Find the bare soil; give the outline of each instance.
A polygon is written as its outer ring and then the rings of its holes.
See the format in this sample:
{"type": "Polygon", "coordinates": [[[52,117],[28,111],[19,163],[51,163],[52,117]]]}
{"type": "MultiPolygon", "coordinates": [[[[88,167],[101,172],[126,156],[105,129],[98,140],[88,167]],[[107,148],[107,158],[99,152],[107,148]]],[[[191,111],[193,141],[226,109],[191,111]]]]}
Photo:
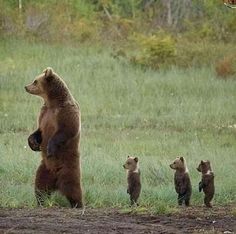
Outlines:
{"type": "Polygon", "coordinates": [[[123,213],[116,209],[86,209],[82,216],[82,210],[65,208],[41,208],[29,209],[25,208],[19,209],[0,209],[0,233],[84,233],[107,233],[111,234],[116,233],[179,233],[236,233],[236,220],[235,207],[231,206],[227,206],[225,207],[216,207],[212,209],[208,209],[203,207],[182,208],[181,207],[177,213],[169,215],[155,215],[145,214],[123,213]]]}

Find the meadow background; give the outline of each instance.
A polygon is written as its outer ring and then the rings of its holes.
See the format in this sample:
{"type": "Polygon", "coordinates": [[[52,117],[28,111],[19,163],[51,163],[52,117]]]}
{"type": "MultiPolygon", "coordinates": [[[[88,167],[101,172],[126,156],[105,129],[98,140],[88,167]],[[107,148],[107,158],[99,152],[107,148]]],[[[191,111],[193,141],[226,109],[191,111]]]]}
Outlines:
{"type": "MultiPolygon", "coordinates": [[[[136,0],[118,1],[84,1],[80,0],[68,1],[22,1],[22,8],[19,10],[19,1],[0,1],[1,10],[0,15],[0,167],[0,207],[36,207],[34,192],[34,175],[40,160],[40,154],[31,151],[27,144],[27,138],[37,125],[36,121],[42,100],[25,92],[24,86],[32,81],[46,66],[51,66],[65,80],[74,96],[80,104],[82,115],[82,128],[81,151],[84,197],[86,207],[118,207],[124,209],[129,207],[129,198],[126,192],[126,173],[122,166],[128,155],[139,156],[142,182],[142,192],[140,198],[140,210],[162,213],[169,213],[178,207],[173,182],[173,172],[168,165],[180,154],[186,158],[191,176],[193,189],[192,205],[202,205],[203,195],[198,192],[198,183],[201,177],[196,168],[200,160],[210,159],[215,175],[216,192],[213,204],[224,205],[236,202],[236,156],[236,111],[235,104],[236,92],[235,67],[236,41],[236,11],[225,7],[221,1],[156,1],[140,1],[136,0]]],[[[57,194],[48,201],[48,206],[69,205],[64,198],[57,194]]]]}

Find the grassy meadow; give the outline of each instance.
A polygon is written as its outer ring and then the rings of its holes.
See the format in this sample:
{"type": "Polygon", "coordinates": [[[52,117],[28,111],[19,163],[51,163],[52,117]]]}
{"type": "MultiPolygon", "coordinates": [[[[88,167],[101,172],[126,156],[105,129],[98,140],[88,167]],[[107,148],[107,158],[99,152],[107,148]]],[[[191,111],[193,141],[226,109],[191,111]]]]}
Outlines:
{"type": "MultiPolygon", "coordinates": [[[[174,189],[173,180],[173,171],[168,166],[176,156],[182,155],[186,158],[191,176],[193,189],[192,205],[202,205],[204,196],[198,192],[198,185],[201,175],[197,172],[196,167],[201,159],[210,159],[215,175],[216,192],[214,200],[215,204],[222,205],[236,202],[236,156],[236,110],[235,106],[236,92],[236,80],[221,80],[216,78],[214,71],[211,67],[195,68],[184,70],[173,68],[166,71],[158,71],[146,70],[131,65],[125,60],[117,60],[111,56],[112,50],[108,48],[86,47],[81,48],[58,45],[35,44],[23,41],[9,40],[0,42],[0,186],[0,207],[37,207],[34,195],[34,178],[36,169],[40,161],[40,153],[32,152],[27,144],[27,137],[36,127],[36,121],[42,100],[25,92],[24,86],[32,81],[45,67],[50,66],[65,80],[74,96],[80,104],[82,115],[82,128],[81,151],[84,197],[86,206],[93,207],[117,207],[126,209],[129,205],[129,198],[126,192],[126,173],[122,166],[128,155],[139,156],[142,180],[142,191],[139,202],[142,209],[160,213],[169,212],[177,207],[177,196],[174,189]]],[[[57,194],[47,204],[69,206],[64,198],[57,194]]]]}

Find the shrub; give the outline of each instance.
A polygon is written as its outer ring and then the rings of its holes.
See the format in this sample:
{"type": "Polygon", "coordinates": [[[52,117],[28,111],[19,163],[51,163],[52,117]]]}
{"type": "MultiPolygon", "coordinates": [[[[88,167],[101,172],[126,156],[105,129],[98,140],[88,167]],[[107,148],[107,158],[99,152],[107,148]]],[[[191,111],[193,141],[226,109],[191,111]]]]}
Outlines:
{"type": "Polygon", "coordinates": [[[180,37],[177,39],[176,48],[175,66],[186,68],[194,66],[194,67],[209,66],[213,66],[211,65],[216,63],[215,62],[221,58],[226,54],[230,54],[234,53],[234,50],[236,52],[234,44],[217,43],[209,41],[203,40],[199,42],[192,42],[185,39],[185,38],[180,37]]]}
{"type": "Polygon", "coordinates": [[[222,59],[216,62],[215,69],[218,76],[225,79],[229,78],[231,76],[236,74],[236,54],[233,54],[226,56],[222,59]]]}
{"type": "Polygon", "coordinates": [[[154,69],[158,69],[162,66],[167,66],[171,63],[172,63],[176,54],[175,41],[168,35],[157,35],[147,36],[141,35],[136,38],[136,42],[138,43],[139,49],[138,54],[130,59],[133,63],[148,67],[150,67],[154,69]]]}

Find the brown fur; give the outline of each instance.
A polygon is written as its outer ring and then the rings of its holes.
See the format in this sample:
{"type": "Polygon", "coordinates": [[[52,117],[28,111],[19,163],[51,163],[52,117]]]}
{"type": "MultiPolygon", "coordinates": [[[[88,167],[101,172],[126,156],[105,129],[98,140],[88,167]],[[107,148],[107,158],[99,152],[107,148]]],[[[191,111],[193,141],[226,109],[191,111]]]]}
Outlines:
{"type": "Polygon", "coordinates": [[[199,183],[199,192],[203,191],[205,195],[204,200],[204,204],[208,207],[212,207],[212,206],[211,202],[214,196],[215,191],[214,182],[214,174],[211,168],[210,161],[206,160],[208,161],[201,161],[198,167],[197,168],[198,171],[202,173],[202,178],[200,182],[199,183]]]}
{"type": "Polygon", "coordinates": [[[170,167],[175,170],[176,170],[174,177],[174,179],[175,189],[178,195],[178,204],[181,206],[184,200],[186,206],[188,206],[190,205],[190,201],[192,190],[192,188],[190,178],[187,167],[184,157],[177,157],[171,165],[170,163],[170,167]]]}
{"type": "Polygon", "coordinates": [[[70,93],[66,85],[63,81],[51,68],[47,68],[44,72],[35,79],[34,82],[25,87],[26,91],[32,94],[37,95],[43,98],[44,104],[41,109],[38,120],[38,129],[28,137],[28,143],[32,150],[37,151],[41,151],[42,159],[41,163],[37,170],[35,182],[35,192],[38,204],[41,205],[44,203],[45,197],[49,196],[53,191],[58,190],[67,197],[72,207],[83,207],[80,169],[80,153],[79,149],[80,137],[80,129],[81,125],[80,120],[80,110],[78,105],[70,93]]]}
{"type": "Polygon", "coordinates": [[[138,205],[137,201],[139,197],[141,191],[141,187],[140,172],[138,165],[138,158],[136,157],[132,157],[128,156],[126,163],[122,166],[127,170],[127,180],[128,184],[127,193],[130,194],[130,199],[131,205],[136,204],[138,205]]]}
{"type": "Polygon", "coordinates": [[[236,5],[236,0],[224,0],[225,3],[229,4],[236,5]]]}

